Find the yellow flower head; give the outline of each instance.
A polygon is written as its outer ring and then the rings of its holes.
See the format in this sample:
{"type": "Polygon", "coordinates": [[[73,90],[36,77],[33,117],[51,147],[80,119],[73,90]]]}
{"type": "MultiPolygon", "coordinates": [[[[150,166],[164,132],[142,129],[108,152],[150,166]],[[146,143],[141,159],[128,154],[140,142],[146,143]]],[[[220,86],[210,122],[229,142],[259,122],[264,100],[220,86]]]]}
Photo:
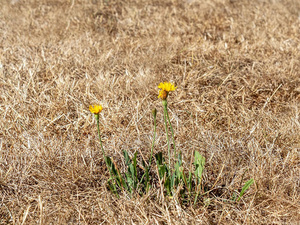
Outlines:
{"type": "Polygon", "coordinates": [[[158,86],[158,88],[163,90],[167,92],[173,91],[176,90],[177,86],[176,88],[175,85],[173,83],[167,82],[163,82],[165,83],[160,83],[158,86]]]}
{"type": "Polygon", "coordinates": [[[164,90],[160,90],[159,93],[158,98],[160,98],[164,100],[167,98],[168,94],[168,92],[164,90]]]}
{"type": "Polygon", "coordinates": [[[177,86],[176,88],[175,85],[169,82],[163,82],[165,83],[160,83],[158,86],[158,88],[162,89],[159,91],[159,95],[158,98],[160,98],[164,100],[167,98],[169,92],[172,91],[176,90],[177,86]]]}
{"type": "Polygon", "coordinates": [[[103,109],[101,105],[90,105],[89,108],[90,112],[94,114],[99,114],[102,110],[103,109]]]}

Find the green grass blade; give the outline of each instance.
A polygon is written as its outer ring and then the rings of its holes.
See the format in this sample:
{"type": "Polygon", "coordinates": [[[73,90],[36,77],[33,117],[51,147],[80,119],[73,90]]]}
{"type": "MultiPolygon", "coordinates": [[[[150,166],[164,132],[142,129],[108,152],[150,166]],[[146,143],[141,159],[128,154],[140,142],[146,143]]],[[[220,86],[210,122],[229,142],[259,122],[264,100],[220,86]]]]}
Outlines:
{"type": "Polygon", "coordinates": [[[246,182],[241,191],[238,199],[236,200],[239,201],[244,194],[246,190],[248,190],[250,186],[254,183],[254,179],[252,178],[246,182]]]}

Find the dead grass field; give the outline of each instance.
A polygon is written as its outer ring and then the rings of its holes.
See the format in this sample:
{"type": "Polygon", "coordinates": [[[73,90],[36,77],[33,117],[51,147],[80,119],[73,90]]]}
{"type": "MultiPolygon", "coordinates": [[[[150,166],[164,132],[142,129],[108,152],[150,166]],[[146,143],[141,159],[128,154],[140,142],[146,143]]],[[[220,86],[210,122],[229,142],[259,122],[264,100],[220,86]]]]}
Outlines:
{"type": "Polygon", "coordinates": [[[300,2],[296,0],[137,0],[120,1],[98,0],[66,1],[62,0],[18,1],[2,0],[0,10],[0,219],[0,224],[299,224],[300,216],[300,2]],[[207,187],[215,187],[196,206],[182,205],[176,200],[162,199],[159,189],[155,188],[147,195],[130,198],[124,193],[119,199],[108,191],[106,184],[108,176],[100,150],[95,120],[87,108],[91,104],[102,104],[104,108],[100,117],[104,149],[123,169],[121,150],[126,149],[132,154],[137,151],[146,158],[150,156],[153,122],[151,111],[155,106],[158,110],[158,130],[155,152],[162,151],[167,152],[163,122],[161,101],[157,98],[158,92],[157,85],[164,81],[174,81],[179,88],[169,96],[170,117],[174,127],[177,147],[182,151],[186,168],[190,166],[189,162],[194,151],[199,150],[206,159],[204,182],[207,187]],[[229,198],[250,178],[254,178],[255,182],[240,202],[234,203],[229,198]]]}

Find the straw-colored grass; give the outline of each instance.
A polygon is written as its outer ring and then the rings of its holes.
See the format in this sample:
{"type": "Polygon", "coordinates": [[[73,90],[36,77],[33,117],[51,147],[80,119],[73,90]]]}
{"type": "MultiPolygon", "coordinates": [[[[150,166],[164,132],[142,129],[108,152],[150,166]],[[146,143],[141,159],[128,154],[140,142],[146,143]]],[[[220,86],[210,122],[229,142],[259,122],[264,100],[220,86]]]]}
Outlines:
{"type": "Polygon", "coordinates": [[[0,224],[297,224],[300,220],[300,5],[299,0],[131,0],[127,1],[85,0],[76,1],[52,0],[2,0],[0,11],[0,224]],[[159,187],[151,189],[148,195],[130,198],[124,192],[119,199],[107,189],[108,172],[102,157],[95,120],[87,107],[91,104],[102,104],[104,108],[99,117],[105,153],[112,157],[123,171],[122,149],[128,150],[132,156],[137,151],[147,159],[150,155],[153,126],[152,108],[158,108],[157,137],[154,152],[162,151],[167,154],[161,101],[157,98],[158,92],[157,84],[164,81],[175,82],[178,87],[168,98],[170,118],[174,128],[177,149],[182,151],[186,169],[190,167],[191,156],[196,149],[206,158],[204,185],[213,189],[207,198],[196,205],[182,205],[175,199],[162,198],[159,187]],[[243,184],[250,178],[254,178],[255,182],[238,203],[228,201],[234,191],[240,191],[243,184]]]}

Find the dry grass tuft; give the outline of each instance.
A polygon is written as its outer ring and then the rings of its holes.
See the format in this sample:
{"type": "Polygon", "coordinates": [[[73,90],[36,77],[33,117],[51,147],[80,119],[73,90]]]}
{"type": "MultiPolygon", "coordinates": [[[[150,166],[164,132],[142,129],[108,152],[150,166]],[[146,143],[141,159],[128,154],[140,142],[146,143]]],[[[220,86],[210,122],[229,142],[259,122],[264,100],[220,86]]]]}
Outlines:
{"type": "Polygon", "coordinates": [[[300,72],[300,2],[296,0],[237,1],[233,0],[152,0],[108,1],[100,0],[82,1],[45,0],[39,1],[3,0],[0,9],[0,140],[0,224],[297,224],[300,220],[300,72]],[[158,108],[158,133],[155,152],[162,151],[166,152],[161,103],[157,98],[157,84],[163,81],[174,81],[179,88],[169,98],[170,117],[174,126],[177,148],[183,152],[185,165],[189,167],[190,157],[194,150],[198,150],[207,158],[204,179],[206,187],[215,187],[213,191],[196,206],[183,206],[176,200],[161,199],[159,190],[154,189],[146,196],[130,198],[124,193],[119,200],[106,189],[108,175],[100,150],[94,118],[88,110],[89,104],[102,104],[104,108],[100,117],[104,149],[122,166],[121,150],[126,148],[132,155],[136,150],[149,158],[152,134],[152,107],[158,108]],[[255,183],[238,204],[226,201],[250,178],[255,178],[255,183]]]}

